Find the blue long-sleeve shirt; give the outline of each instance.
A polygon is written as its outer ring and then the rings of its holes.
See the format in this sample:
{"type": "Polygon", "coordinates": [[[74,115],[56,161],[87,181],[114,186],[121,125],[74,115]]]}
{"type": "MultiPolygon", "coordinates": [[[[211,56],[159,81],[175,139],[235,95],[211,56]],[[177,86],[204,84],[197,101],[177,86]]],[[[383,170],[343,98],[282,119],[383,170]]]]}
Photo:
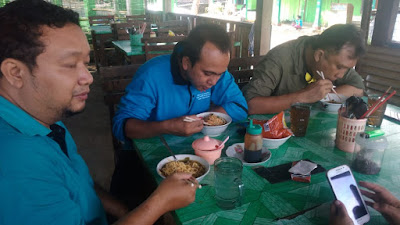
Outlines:
{"type": "Polygon", "coordinates": [[[116,137],[121,140],[125,140],[124,131],[124,126],[126,119],[133,118],[146,121],[161,121],[179,117],[185,115],[189,115],[201,113],[209,110],[211,102],[224,108],[227,113],[232,117],[233,121],[239,121],[247,118],[247,104],[241,92],[230,73],[226,71],[221,76],[215,86],[205,91],[200,91],[183,79],[171,59],[171,55],[164,55],[155,58],[145,63],[136,73],[132,81],[126,89],[126,93],[122,98],[115,116],[113,120],[113,132],[116,137]]]}

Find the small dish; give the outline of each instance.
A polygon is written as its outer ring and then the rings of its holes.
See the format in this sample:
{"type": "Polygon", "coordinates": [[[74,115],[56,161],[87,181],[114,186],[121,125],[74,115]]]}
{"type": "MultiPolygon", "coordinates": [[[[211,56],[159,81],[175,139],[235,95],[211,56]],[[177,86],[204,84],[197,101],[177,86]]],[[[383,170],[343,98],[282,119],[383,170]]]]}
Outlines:
{"type": "Polygon", "coordinates": [[[245,161],[244,160],[244,143],[235,143],[227,148],[226,153],[227,156],[231,157],[235,157],[239,159],[243,162],[243,165],[252,166],[258,165],[263,163],[267,161],[271,158],[271,153],[266,147],[262,147],[262,158],[261,162],[253,163],[249,163],[245,161]],[[242,152],[235,150],[235,148],[237,149],[241,149],[243,150],[242,152]]]}

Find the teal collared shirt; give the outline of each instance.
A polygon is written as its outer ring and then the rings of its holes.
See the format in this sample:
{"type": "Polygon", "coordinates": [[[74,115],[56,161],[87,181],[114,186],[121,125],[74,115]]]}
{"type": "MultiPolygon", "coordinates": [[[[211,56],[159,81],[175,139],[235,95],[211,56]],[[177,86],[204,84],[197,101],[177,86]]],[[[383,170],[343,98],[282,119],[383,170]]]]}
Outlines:
{"type": "MultiPolygon", "coordinates": [[[[93,181],[90,176],[88,169],[84,161],[78,153],[76,146],[68,130],[65,137],[69,158],[64,154],[56,141],[46,136],[52,131],[41,124],[24,111],[0,96],[0,224],[55,224],[59,225],[84,224],[107,224],[104,209],[93,187],[93,181]]],[[[61,122],[56,123],[65,128],[61,122]]]]}

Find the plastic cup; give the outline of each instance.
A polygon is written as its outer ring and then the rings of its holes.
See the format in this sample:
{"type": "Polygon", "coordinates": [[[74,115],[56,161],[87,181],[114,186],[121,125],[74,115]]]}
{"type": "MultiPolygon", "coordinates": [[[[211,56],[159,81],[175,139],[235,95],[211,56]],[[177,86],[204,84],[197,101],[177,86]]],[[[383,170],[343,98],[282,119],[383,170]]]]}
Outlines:
{"type": "Polygon", "coordinates": [[[141,39],[143,38],[143,34],[130,34],[130,37],[131,45],[141,45],[141,39]]]}
{"type": "Polygon", "coordinates": [[[309,120],[310,114],[310,106],[306,104],[298,103],[296,103],[291,106],[290,114],[291,128],[291,129],[295,137],[302,137],[306,135],[306,132],[309,120]]]}
{"type": "MultiPolygon", "coordinates": [[[[367,125],[371,127],[380,127],[383,119],[387,104],[387,102],[386,102],[373,113],[367,118],[367,125]]],[[[372,94],[368,95],[368,108],[372,107],[379,99],[380,97],[380,95],[375,94],[372,94]]]]}

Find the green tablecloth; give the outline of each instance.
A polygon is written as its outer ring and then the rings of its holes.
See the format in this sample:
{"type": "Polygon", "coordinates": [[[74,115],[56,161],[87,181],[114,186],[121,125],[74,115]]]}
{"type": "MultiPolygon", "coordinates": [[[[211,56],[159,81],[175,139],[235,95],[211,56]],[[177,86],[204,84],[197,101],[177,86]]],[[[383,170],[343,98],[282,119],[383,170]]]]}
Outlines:
{"type": "Polygon", "coordinates": [[[90,26],[90,29],[96,34],[111,34],[112,32],[110,25],[98,25],[96,26],[90,26]]]}
{"type": "Polygon", "coordinates": [[[144,55],[145,53],[143,50],[143,44],[139,45],[131,45],[131,41],[129,40],[120,40],[118,41],[112,41],[112,44],[125,54],[127,56],[133,56],[140,55],[144,55]]]}
{"type": "MultiPolygon", "coordinates": [[[[255,173],[250,166],[245,166],[243,170],[243,181],[245,185],[243,205],[233,210],[222,210],[217,207],[214,197],[215,192],[213,187],[214,171],[212,166],[209,174],[202,180],[201,184],[207,184],[202,189],[198,189],[195,202],[184,208],[176,210],[176,218],[178,223],[187,224],[239,224],[243,225],[252,224],[328,224],[330,203],[335,199],[324,173],[312,175],[311,183],[301,183],[289,180],[281,183],[271,184],[266,180],[255,173]],[[291,220],[275,220],[278,218],[290,215],[315,206],[319,206],[291,220]]],[[[292,137],[284,144],[277,149],[271,149],[272,155],[270,160],[262,164],[262,166],[269,167],[303,159],[309,159],[323,166],[327,170],[343,164],[349,164],[353,154],[346,153],[335,148],[335,139],[337,120],[337,114],[324,112],[313,108],[311,115],[306,137],[292,137]]],[[[356,180],[370,181],[382,185],[392,192],[396,197],[400,198],[400,177],[399,173],[400,165],[400,152],[397,148],[400,144],[400,127],[397,121],[385,119],[381,128],[386,134],[389,144],[385,154],[382,169],[378,175],[366,175],[353,172],[356,180]]],[[[162,181],[155,170],[158,162],[170,154],[158,138],[151,138],[134,141],[145,162],[158,182],[162,181]]],[[[181,154],[185,153],[194,154],[191,144],[195,139],[202,137],[201,133],[188,137],[180,137],[169,135],[165,135],[167,141],[176,154],[181,154]]],[[[244,123],[233,123],[218,139],[223,140],[227,135],[231,136],[222,154],[225,155],[226,148],[234,143],[243,142],[244,138],[243,133],[244,123]]],[[[383,217],[377,212],[370,208],[371,220],[368,224],[387,224],[383,217]]],[[[260,119],[266,116],[255,116],[260,119]]]]}

